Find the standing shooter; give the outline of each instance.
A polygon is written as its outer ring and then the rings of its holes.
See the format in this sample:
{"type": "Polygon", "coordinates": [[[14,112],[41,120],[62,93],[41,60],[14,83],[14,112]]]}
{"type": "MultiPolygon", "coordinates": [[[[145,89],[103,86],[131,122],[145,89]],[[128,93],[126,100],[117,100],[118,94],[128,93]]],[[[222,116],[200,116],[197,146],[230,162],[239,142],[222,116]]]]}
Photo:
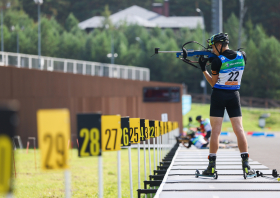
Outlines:
{"type": "Polygon", "coordinates": [[[230,50],[228,46],[229,42],[228,35],[225,33],[220,33],[212,36],[208,41],[209,46],[212,47],[212,52],[218,56],[212,60],[211,71],[212,69],[212,77],[206,70],[206,64],[209,59],[205,59],[202,55],[199,59],[199,63],[202,71],[207,80],[212,87],[210,114],[210,120],[212,128],[210,143],[209,164],[206,170],[203,171],[202,175],[210,175],[214,174],[216,167],[216,154],[218,150],[219,142],[219,137],[221,130],[225,108],[227,110],[234,132],[237,137],[238,145],[241,155],[243,172],[249,175],[255,174],[249,165],[248,158],[249,156],[247,142],[242,123],[242,117],[239,91],[242,77],[246,62],[246,54],[242,51],[236,51],[230,50]]]}

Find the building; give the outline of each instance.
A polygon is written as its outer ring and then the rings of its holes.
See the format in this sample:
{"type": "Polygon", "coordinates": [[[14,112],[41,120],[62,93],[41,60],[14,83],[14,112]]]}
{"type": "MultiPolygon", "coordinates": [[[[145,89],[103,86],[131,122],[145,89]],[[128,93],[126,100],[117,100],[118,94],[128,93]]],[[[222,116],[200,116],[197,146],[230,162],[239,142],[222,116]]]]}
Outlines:
{"type": "MultiPolygon", "coordinates": [[[[130,25],[135,24],[142,26],[146,28],[156,28],[154,27],[165,28],[178,29],[188,27],[186,28],[195,29],[199,25],[204,28],[203,22],[203,18],[200,16],[169,16],[169,1],[165,0],[164,4],[160,3],[153,3],[152,8],[153,11],[151,11],[136,5],[130,7],[111,15],[110,18],[112,22],[115,26],[125,23],[130,25]]],[[[96,28],[102,28],[103,26],[104,16],[95,16],[80,23],[79,22],[79,27],[89,32],[96,28]]]]}

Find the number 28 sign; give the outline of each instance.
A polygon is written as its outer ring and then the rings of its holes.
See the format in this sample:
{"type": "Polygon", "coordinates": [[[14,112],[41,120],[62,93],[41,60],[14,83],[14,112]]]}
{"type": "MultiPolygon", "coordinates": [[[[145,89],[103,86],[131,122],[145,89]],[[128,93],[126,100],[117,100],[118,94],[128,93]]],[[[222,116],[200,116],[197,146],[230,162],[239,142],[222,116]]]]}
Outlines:
{"type": "Polygon", "coordinates": [[[39,110],[37,113],[38,132],[39,146],[41,151],[41,155],[42,169],[63,169],[68,168],[68,163],[67,165],[68,157],[68,151],[67,146],[70,139],[70,115],[68,109],[52,109],[48,110],[39,110]]]}
{"type": "Polygon", "coordinates": [[[95,156],[100,156],[101,154],[101,114],[78,114],[77,117],[77,122],[78,134],[77,134],[79,145],[79,149],[78,153],[80,157],[95,156]]]}

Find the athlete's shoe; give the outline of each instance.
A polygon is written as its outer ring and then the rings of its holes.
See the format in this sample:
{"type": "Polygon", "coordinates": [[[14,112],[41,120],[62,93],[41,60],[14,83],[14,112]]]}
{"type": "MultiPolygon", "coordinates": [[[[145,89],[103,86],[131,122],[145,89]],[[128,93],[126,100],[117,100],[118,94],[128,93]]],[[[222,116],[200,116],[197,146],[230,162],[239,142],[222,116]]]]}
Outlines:
{"type": "Polygon", "coordinates": [[[242,162],[242,166],[243,172],[247,174],[248,175],[256,174],[255,173],[255,171],[253,170],[251,170],[251,168],[249,164],[249,159],[248,161],[249,157],[249,154],[241,154],[242,162]]]}
{"type": "Polygon", "coordinates": [[[213,157],[208,156],[209,162],[208,166],[202,173],[202,175],[213,175],[215,173],[216,167],[216,156],[211,156],[213,157]]]}

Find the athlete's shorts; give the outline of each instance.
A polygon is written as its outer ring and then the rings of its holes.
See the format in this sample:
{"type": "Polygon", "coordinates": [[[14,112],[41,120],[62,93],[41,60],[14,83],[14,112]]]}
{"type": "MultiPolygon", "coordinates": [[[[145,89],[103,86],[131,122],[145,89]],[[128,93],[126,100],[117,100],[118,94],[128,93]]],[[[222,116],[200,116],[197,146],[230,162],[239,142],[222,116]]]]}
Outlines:
{"type": "Polygon", "coordinates": [[[242,116],[241,109],[240,98],[239,91],[235,90],[235,91],[230,90],[214,89],[213,90],[211,96],[210,115],[210,116],[215,117],[223,117],[224,115],[224,110],[226,109],[228,114],[230,118],[234,117],[238,117],[242,116]]]}
{"type": "Polygon", "coordinates": [[[207,133],[205,137],[205,138],[209,139],[211,135],[211,131],[207,131],[207,133]]]}
{"type": "Polygon", "coordinates": [[[202,149],[207,149],[207,145],[210,143],[205,143],[207,144],[203,144],[201,148],[202,149]]]}

